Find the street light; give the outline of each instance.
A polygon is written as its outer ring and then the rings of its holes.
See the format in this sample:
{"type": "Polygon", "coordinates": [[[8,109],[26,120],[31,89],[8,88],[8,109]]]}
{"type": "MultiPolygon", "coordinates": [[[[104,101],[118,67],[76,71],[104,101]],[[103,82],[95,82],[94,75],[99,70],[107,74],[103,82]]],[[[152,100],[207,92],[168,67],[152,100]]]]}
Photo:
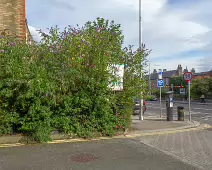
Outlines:
{"type": "MultiPolygon", "coordinates": [[[[141,14],[141,0],[139,0],[139,48],[141,51],[142,47],[142,29],[141,31],[142,27],[141,14]]],[[[140,107],[139,120],[143,120],[143,98],[141,97],[140,104],[140,107]]],[[[141,96],[142,96],[143,95],[141,91],[141,96]]],[[[142,76],[142,73],[141,74],[142,76]]]]}
{"type": "Polygon", "coordinates": [[[149,92],[151,96],[151,78],[150,65],[150,55],[149,58],[149,92]]]}

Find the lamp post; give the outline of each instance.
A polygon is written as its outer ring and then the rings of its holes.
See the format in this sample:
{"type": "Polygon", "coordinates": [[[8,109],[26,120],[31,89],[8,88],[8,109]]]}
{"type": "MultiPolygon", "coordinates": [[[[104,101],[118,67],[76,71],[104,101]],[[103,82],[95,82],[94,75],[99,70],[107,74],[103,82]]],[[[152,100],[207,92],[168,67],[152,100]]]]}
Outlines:
{"type": "Polygon", "coordinates": [[[150,65],[150,55],[149,58],[149,92],[151,96],[151,78],[150,65]]]}
{"type": "MultiPolygon", "coordinates": [[[[139,49],[142,50],[142,27],[141,12],[141,0],[139,0],[139,49]]],[[[139,120],[143,120],[143,97],[141,97],[140,104],[140,107],[139,120]]],[[[141,96],[143,95],[141,90],[141,96]]],[[[141,74],[142,76],[142,73],[141,74]]]]}

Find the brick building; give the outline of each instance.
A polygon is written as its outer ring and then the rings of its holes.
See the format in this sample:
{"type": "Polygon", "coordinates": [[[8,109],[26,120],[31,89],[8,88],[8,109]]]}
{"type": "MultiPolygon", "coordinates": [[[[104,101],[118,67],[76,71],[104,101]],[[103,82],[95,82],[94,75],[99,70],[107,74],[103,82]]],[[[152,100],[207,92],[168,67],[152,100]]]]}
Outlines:
{"type": "Polygon", "coordinates": [[[193,80],[199,78],[204,78],[211,77],[212,79],[212,69],[211,71],[198,73],[193,74],[192,80],[193,78],[193,80]]]}
{"type": "Polygon", "coordinates": [[[32,37],[29,31],[26,18],[26,0],[0,0],[0,35],[14,35],[20,39],[30,43],[32,39],[32,37]]]}
{"type": "MultiPolygon", "coordinates": [[[[168,71],[165,69],[163,69],[163,77],[165,85],[170,85],[170,78],[175,77],[183,76],[184,71],[188,70],[187,69],[187,68],[183,70],[182,66],[179,64],[176,70],[172,70],[168,71]]],[[[154,89],[154,87],[158,87],[157,86],[158,73],[154,73],[150,75],[151,83],[151,85],[154,89]]],[[[148,79],[149,79],[149,75],[145,77],[147,78],[148,79]]]]}

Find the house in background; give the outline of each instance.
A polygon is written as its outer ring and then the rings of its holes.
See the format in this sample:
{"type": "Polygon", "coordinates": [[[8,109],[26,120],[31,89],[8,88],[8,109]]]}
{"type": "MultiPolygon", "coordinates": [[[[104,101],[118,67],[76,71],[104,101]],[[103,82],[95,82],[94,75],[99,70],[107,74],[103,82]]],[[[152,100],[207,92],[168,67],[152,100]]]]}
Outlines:
{"type": "Polygon", "coordinates": [[[27,22],[26,17],[26,0],[0,0],[0,35],[3,36],[8,35],[12,35],[16,37],[20,40],[26,41],[27,43],[31,43],[32,39],[32,37],[29,31],[27,22]]]}
{"type": "Polygon", "coordinates": [[[194,73],[192,78],[193,80],[199,78],[204,78],[208,77],[212,78],[212,70],[211,70],[207,72],[195,73],[194,73]]]}
{"type": "MultiPolygon", "coordinates": [[[[172,70],[168,71],[165,69],[162,70],[163,73],[164,85],[170,85],[170,80],[172,77],[176,77],[183,76],[183,73],[187,71],[188,70],[186,66],[186,70],[185,68],[184,71],[181,65],[182,64],[179,64],[176,70],[172,70]]],[[[153,74],[150,75],[151,83],[152,88],[156,88],[157,86],[158,72],[157,74],[154,70],[153,74]]],[[[149,79],[149,75],[147,75],[146,78],[149,79]]]]}

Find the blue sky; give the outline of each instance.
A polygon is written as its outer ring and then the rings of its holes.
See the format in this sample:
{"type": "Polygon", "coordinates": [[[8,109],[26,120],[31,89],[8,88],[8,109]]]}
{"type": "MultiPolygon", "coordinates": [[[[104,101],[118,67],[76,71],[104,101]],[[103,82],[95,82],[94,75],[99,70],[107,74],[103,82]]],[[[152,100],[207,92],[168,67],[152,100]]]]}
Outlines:
{"type": "MultiPolygon", "coordinates": [[[[151,70],[156,69],[165,69],[169,70],[176,69],[178,64],[180,64],[185,68],[187,65],[188,69],[195,68],[197,72],[212,70],[212,22],[210,21],[212,17],[212,12],[211,8],[212,4],[212,0],[142,0],[142,39],[148,48],[153,50],[150,56],[151,70]]],[[[35,29],[45,29],[55,25],[58,25],[61,29],[68,25],[74,25],[78,24],[82,25],[87,21],[92,21],[99,17],[104,17],[105,19],[114,20],[117,24],[121,24],[125,38],[125,46],[130,44],[138,47],[138,0],[71,0],[39,0],[33,1],[27,0],[27,17],[30,29],[35,39],[39,39],[39,36],[35,29]]]]}

